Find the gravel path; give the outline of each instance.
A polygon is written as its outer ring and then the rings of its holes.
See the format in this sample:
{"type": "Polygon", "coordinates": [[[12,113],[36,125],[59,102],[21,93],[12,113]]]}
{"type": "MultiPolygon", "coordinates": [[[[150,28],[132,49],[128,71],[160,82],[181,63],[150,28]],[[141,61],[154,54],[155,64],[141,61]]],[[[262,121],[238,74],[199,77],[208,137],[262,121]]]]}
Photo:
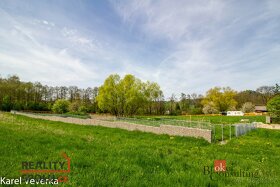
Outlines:
{"type": "Polygon", "coordinates": [[[274,124],[258,124],[257,127],[258,128],[272,129],[276,130],[280,130],[280,125],[274,124]]]}

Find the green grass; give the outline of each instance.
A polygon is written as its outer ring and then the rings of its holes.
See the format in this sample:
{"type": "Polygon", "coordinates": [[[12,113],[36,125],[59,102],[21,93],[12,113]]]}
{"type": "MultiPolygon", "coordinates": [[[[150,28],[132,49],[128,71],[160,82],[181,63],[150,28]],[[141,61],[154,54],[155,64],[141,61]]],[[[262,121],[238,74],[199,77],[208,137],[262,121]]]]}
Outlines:
{"type": "Polygon", "coordinates": [[[153,119],[157,120],[160,119],[170,119],[183,120],[200,121],[204,121],[209,122],[213,124],[229,124],[240,123],[241,119],[247,119],[251,122],[261,122],[265,123],[265,116],[212,116],[200,115],[198,116],[139,116],[136,118],[153,119]]]}
{"type": "Polygon", "coordinates": [[[65,117],[69,117],[82,119],[86,119],[90,118],[90,115],[88,114],[78,114],[68,113],[60,114],[44,113],[31,113],[34,115],[48,116],[52,116],[65,117]]]}
{"type": "Polygon", "coordinates": [[[16,116],[0,113],[0,175],[9,178],[20,176],[21,162],[44,160],[50,161],[59,160],[61,152],[66,152],[71,158],[71,172],[69,176],[69,181],[65,186],[134,186],[279,186],[280,180],[279,156],[280,152],[280,131],[259,129],[241,137],[233,139],[224,145],[212,144],[200,139],[181,137],[172,137],[165,135],[155,135],[150,133],[132,132],[119,129],[114,129],[102,127],[86,126],[28,118],[23,116],[16,116]],[[204,166],[213,166],[213,160],[226,159],[227,167],[231,167],[234,171],[245,170],[259,172],[260,178],[229,177],[215,176],[215,181],[211,180],[208,175],[204,175],[203,170],[204,166]]]}
{"type": "MultiPolygon", "coordinates": [[[[180,120],[169,118],[149,118],[138,117],[134,118],[119,118],[116,120],[121,121],[132,123],[146,125],[153,126],[168,125],[172,125],[190,127],[198,127],[207,129],[211,129],[211,125],[209,122],[193,121],[184,120],[180,120]]],[[[113,121],[112,119],[111,121],[113,121]]]]}

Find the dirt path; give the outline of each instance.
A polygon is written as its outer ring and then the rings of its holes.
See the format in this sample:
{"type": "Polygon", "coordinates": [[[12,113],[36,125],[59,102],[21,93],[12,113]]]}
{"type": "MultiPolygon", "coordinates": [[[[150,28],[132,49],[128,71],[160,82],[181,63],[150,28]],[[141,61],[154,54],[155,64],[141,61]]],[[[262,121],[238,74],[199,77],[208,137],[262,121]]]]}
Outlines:
{"type": "Polygon", "coordinates": [[[258,128],[272,129],[276,130],[280,130],[280,125],[274,124],[258,124],[257,127],[258,128]]]}

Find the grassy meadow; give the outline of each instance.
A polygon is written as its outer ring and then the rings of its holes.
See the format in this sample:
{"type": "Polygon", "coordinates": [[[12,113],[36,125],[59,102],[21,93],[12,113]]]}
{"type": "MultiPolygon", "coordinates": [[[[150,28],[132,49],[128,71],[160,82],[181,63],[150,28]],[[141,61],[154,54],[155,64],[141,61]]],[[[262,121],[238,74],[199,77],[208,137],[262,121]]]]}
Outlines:
{"type": "Polygon", "coordinates": [[[119,129],[113,129],[102,127],[86,126],[36,119],[5,113],[0,113],[0,175],[9,178],[21,177],[20,171],[22,161],[57,160],[61,158],[60,153],[65,151],[71,159],[71,171],[68,176],[70,181],[59,186],[73,186],[77,187],[96,186],[215,186],[279,186],[280,180],[279,156],[280,152],[280,131],[259,129],[239,138],[234,138],[225,145],[211,144],[201,139],[182,137],[172,137],[165,135],[157,135],[149,133],[131,132],[119,129]],[[228,168],[237,171],[257,172],[259,177],[226,177],[222,175],[213,174],[213,181],[209,175],[204,175],[204,166],[213,166],[214,160],[226,160],[228,168]]]}
{"type": "Polygon", "coordinates": [[[202,115],[197,115],[187,116],[180,115],[182,116],[141,116],[136,118],[151,119],[151,120],[170,119],[183,120],[198,121],[202,121],[209,122],[213,124],[228,124],[241,123],[239,122],[243,119],[246,119],[250,121],[248,122],[261,122],[265,123],[265,116],[220,116],[202,115]]]}

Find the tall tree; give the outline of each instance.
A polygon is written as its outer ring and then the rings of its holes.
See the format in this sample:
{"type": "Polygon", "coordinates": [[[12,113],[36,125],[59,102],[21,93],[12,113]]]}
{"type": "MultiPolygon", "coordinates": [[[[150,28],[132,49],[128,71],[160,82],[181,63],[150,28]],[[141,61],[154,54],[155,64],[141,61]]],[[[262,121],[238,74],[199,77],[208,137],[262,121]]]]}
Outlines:
{"type": "Polygon", "coordinates": [[[263,98],[263,103],[265,103],[266,104],[270,98],[271,99],[274,95],[275,91],[275,87],[273,86],[262,86],[258,88],[257,87],[256,91],[262,94],[263,98]]]}
{"type": "Polygon", "coordinates": [[[219,88],[221,87],[216,87],[207,91],[205,98],[202,101],[203,106],[214,106],[214,107],[216,110],[221,112],[222,111],[232,110],[236,108],[237,103],[234,99],[235,94],[236,96],[236,91],[232,90],[231,88],[227,87],[219,88]]]}
{"type": "Polygon", "coordinates": [[[147,102],[146,101],[147,109],[147,113],[150,114],[154,113],[155,114],[159,114],[161,105],[160,106],[160,101],[162,101],[164,96],[163,95],[162,90],[161,92],[160,87],[157,83],[148,81],[144,84],[144,92],[147,102]]]}
{"type": "Polygon", "coordinates": [[[105,81],[103,85],[100,87],[99,88],[99,92],[97,98],[97,100],[99,108],[105,112],[109,112],[114,115],[118,116],[120,112],[118,108],[119,108],[120,102],[118,97],[119,93],[118,87],[120,80],[120,76],[116,74],[112,75],[110,75],[105,81]]]}
{"type": "MultiPolygon", "coordinates": [[[[106,112],[106,111],[111,113],[117,116],[130,116],[136,114],[139,110],[144,108],[148,103],[153,104],[153,102],[160,101],[162,94],[159,87],[156,83],[143,83],[138,79],[132,75],[126,75],[122,80],[119,75],[115,74],[116,75],[110,75],[105,81],[103,85],[99,88],[98,92],[97,101],[99,108],[106,112]]],[[[152,107],[154,105],[148,105],[152,107]]]]}

